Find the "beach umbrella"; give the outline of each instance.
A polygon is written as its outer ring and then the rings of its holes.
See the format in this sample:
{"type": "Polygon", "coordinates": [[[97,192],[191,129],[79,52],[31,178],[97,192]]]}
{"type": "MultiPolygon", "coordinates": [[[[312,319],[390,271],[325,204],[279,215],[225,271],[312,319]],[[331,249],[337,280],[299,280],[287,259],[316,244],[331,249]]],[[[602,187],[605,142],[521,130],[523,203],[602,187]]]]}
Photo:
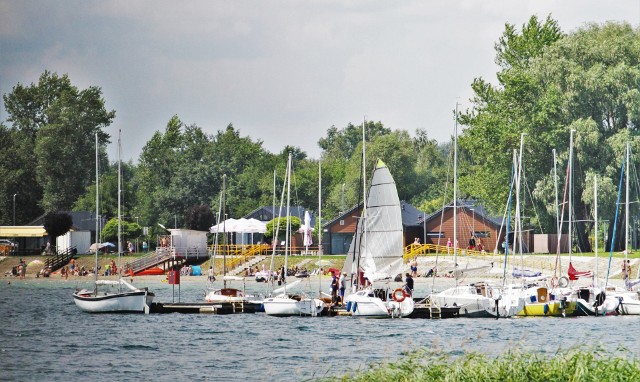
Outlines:
{"type": "Polygon", "coordinates": [[[306,248],[308,251],[308,246],[312,245],[313,241],[312,240],[312,234],[311,219],[308,211],[305,211],[304,220],[304,237],[303,244],[306,248]]]}

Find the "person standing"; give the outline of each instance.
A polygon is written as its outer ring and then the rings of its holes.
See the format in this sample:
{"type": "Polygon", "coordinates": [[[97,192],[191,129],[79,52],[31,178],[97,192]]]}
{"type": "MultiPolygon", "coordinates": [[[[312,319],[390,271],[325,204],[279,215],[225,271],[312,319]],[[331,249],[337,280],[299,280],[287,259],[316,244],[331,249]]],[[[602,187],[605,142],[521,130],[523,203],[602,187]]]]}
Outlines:
{"type": "Polygon", "coordinates": [[[210,266],[208,272],[208,279],[210,283],[213,283],[215,281],[215,277],[213,268],[214,267],[210,266]]]}
{"type": "Polygon", "coordinates": [[[447,254],[451,254],[452,244],[451,238],[448,238],[447,245],[446,243],[447,249],[447,254]]]}
{"type": "Polygon", "coordinates": [[[25,261],[21,258],[19,263],[20,271],[19,275],[20,275],[19,279],[25,279],[26,275],[26,271],[27,265],[25,261]]]}
{"type": "Polygon", "coordinates": [[[412,296],[413,291],[414,287],[414,281],[411,275],[412,274],[406,273],[405,286],[405,292],[408,296],[412,296]]]}
{"type": "Polygon", "coordinates": [[[146,240],[144,240],[142,244],[143,252],[145,252],[145,254],[148,250],[148,244],[146,240]]]}
{"type": "Polygon", "coordinates": [[[340,301],[343,305],[344,303],[344,298],[346,287],[346,279],[347,273],[345,272],[340,276],[339,283],[340,301]]]}
{"type": "Polygon", "coordinates": [[[417,267],[418,263],[417,262],[417,256],[415,256],[411,262],[410,265],[411,273],[412,277],[417,277],[417,267]]]}
{"type": "Polygon", "coordinates": [[[332,280],[330,285],[331,289],[331,296],[332,304],[335,304],[337,301],[338,284],[338,280],[335,274],[335,272],[332,277],[332,280]]]}

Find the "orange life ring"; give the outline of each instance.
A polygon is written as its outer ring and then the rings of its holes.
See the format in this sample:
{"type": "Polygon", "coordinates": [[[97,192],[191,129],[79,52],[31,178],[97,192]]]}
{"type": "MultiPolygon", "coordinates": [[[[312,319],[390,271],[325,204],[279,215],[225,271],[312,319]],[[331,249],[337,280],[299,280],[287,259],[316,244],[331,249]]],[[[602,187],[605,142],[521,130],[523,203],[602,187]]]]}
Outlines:
{"type": "Polygon", "coordinates": [[[393,291],[392,296],[393,300],[397,302],[403,302],[408,295],[406,293],[403,288],[397,288],[397,289],[393,291]],[[401,297],[398,296],[398,292],[402,293],[401,294],[401,297]]]}

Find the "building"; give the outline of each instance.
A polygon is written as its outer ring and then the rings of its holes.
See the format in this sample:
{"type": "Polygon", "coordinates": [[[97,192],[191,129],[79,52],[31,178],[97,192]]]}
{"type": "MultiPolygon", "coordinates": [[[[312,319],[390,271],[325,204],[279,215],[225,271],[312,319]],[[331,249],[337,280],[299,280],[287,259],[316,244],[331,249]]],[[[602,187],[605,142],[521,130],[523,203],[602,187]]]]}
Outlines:
{"type": "MultiPolygon", "coordinates": [[[[246,219],[256,219],[264,222],[268,222],[278,217],[280,210],[279,206],[262,206],[242,217],[246,219]]],[[[259,243],[264,241],[264,235],[262,234],[239,233],[234,235],[235,237],[234,242],[237,244],[259,243]]],[[[304,215],[308,210],[311,220],[311,226],[315,228],[316,217],[315,213],[300,206],[290,206],[289,211],[289,216],[294,216],[299,218],[302,224],[304,224],[304,215]]],[[[292,246],[297,246],[297,243],[302,243],[302,234],[295,234],[292,239],[292,246]]],[[[286,216],[286,207],[282,207],[282,217],[286,216]]]]}

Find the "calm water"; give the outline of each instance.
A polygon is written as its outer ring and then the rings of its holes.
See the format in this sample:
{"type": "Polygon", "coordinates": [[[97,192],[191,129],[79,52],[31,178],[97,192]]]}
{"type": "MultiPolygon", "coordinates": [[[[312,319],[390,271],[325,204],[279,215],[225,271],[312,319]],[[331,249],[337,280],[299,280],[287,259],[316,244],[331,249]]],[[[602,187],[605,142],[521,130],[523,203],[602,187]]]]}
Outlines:
{"type": "MultiPolygon", "coordinates": [[[[259,314],[247,314],[222,316],[194,314],[140,315],[92,315],[80,312],[75,306],[71,294],[76,286],[89,286],[89,282],[39,280],[22,283],[12,278],[10,286],[3,278],[0,287],[0,380],[235,380],[266,380],[295,381],[330,375],[340,375],[349,370],[364,369],[367,365],[398,358],[404,352],[422,347],[437,348],[454,355],[472,351],[496,354],[511,347],[553,353],[560,348],[576,345],[599,344],[610,350],[623,346],[640,356],[640,340],[636,334],[640,328],[640,317],[558,318],[478,319],[451,319],[436,321],[416,319],[371,320],[346,317],[298,318],[275,318],[259,314]]],[[[196,301],[202,298],[205,285],[203,278],[187,278],[181,287],[181,301],[196,301]]],[[[158,301],[172,301],[172,287],[156,280],[147,280],[136,284],[148,286],[156,292],[158,301]]],[[[254,283],[248,283],[247,289],[262,290],[254,283]]]]}

